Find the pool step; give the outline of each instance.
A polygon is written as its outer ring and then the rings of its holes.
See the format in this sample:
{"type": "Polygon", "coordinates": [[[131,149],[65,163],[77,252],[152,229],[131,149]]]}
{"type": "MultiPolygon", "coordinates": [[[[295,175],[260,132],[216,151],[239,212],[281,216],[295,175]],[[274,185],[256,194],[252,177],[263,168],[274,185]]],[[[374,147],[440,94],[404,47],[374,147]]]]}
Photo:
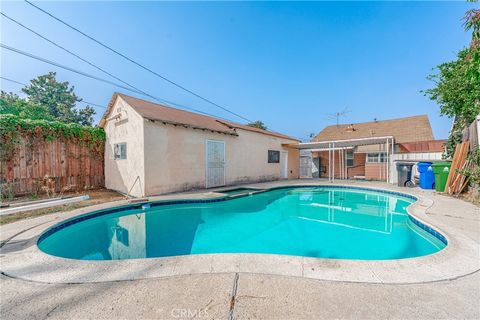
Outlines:
{"type": "Polygon", "coordinates": [[[149,201],[149,198],[130,198],[132,199],[128,199],[128,203],[132,203],[147,202],[149,201]]]}

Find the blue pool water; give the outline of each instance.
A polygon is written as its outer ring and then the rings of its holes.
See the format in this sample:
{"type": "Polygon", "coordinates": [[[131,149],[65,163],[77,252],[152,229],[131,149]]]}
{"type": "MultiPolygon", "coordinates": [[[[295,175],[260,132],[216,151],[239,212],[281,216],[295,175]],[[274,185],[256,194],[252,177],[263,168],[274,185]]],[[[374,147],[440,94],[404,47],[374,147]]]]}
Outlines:
{"type": "Polygon", "coordinates": [[[199,203],[166,204],[158,205],[152,203],[150,208],[139,206],[123,208],[110,213],[101,212],[79,220],[55,227],[40,238],[38,245],[41,250],[49,254],[67,258],[91,260],[107,260],[158,257],[210,253],[261,253],[344,259],[396,259],[428,255],[440,250],[446,246],[440,239],[416,225],[405,210],[414,200],[406,197],[373,191],[326,187],[305,188],[276,189],[244,197],[215,202],[199,203]]]}

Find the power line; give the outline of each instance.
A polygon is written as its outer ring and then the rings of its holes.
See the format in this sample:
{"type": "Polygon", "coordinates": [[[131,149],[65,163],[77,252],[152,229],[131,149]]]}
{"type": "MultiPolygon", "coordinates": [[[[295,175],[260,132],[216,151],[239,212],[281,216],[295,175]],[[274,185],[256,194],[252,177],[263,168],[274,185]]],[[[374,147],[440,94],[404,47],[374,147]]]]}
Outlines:
{"type": "Polygon", "coordinates": [[[206,115],[223,119],[225,119],[202,111],[197,109],[192,108],[164,99],[156,97],[140,89],[112,74],[104,69],[85,59],[64,47],[42,35],[34,30],[30,28],[18,21],[2,12],[0,12],[1,15],[20,26],[41,38],[64,51],[84,62],[107,75],[117,80],[126,85],[132,89],[131,91],[147,96],[157,101],[168,105],[172,105],[206,115]]]}
{"type": "Polygon", "coordinates": [[[98,40],[80,30],[45,10],[37,6],[28,0],[23,0],[28,4],[39,10],[61,23],[91,40],[105,48],[110,51],[118,55],[132,63],[156,76],[169,83],[197,97],[198,98],[215,106],[248,122],[254,122],[238,114],[198,94],[175,82],[158,73],[138,62],[114,49],[98,40]]]}
{"type": "MultiPolygon", "coordinates": [[[[142,94],[143,93],[135,90],[116,83],[103,78],[98,77],[72,68],[58,63],[35,55],[12,47],[6,45],[0,42],[0,47],[11,51],[51,65],[79,74],[86,77],[118,87],[138,94],[142,94]]],[[[223,119],[222,117],[217,116],[195,109],[176,103],[166,100],[158,98],[154,98],[157,100],[161,100],[166,101],[164,103],[173,105],[202,114],[212,117],[217,118],[223,119]]],[[[230,121],[232,120],[224,119],[226,120],[230,121]]]]}
{"type": "Polygon", "coordinates": [[[51,65],[70,71],[98,81],[104,82],[109,84],[133,92],[140,93],[132,89],[116,83],[96,76],[92,75],[86,73],[55,62],[35,55],[9,46],[2,43],[0,43],[0,47],[19,54],[29,57],[33,59],[38,60],[51,65]]]}
{"type": "MultiPolygon", "coordinates": [[[[26,86],[29,84],[24,83],[8,78],[1,76],[0,75],[0,79],[1,79],[14,83],[24,86],[26,86]]],[[[101,108],[106,109],[106,107],[101,105],[86,101],[82,99],[81,101],[77,101],[77,102],[82,103],[89,105],[90,105],[101,108]]]]}
{"type": "Polygon", "coordinates": [[[21,85],[26,86],[27,84],[13,80],[2,76],[0,76],[0,80],[1,79],[14,83],[21,85]]]}
{"type": "Polygon", "coordinates": [[[144,95],[154,99],[158,101],[161,100],[151,95],[136,87],[114,75],[100,67],[69,50],[53,41],[40,34],[34,30],[28,27],[16,20],[1,12],[0,13],[1,15],[20,26],[29,31],[48,42],[75,57],[88,64],[98,70],[104,73],[126,85],[144,95]]]}
{"type": "MultiPolygon", "coordinates": [[[[201,99],[223,110],[244,120],[248,122],[253,122],[253,121],[238,114],[206,98],[196,93],[158,73],[138,62],[132,59],[100,41],[82,31],[59,18],[47,11],[39,7],[28,0],[23,0],[28,4],[42,12],[61,23],[91,40],[110,51],[120,56],[130,62],[147,71],[169,83],[201,99]]],[[[181,108],[192,110],[199,113],[218,118],[225,119],[221,117],[200,111],[200,110],[193,109],[177,103],[163,99],[164,103],[165,103],[177,106],[181,108]]],[[[157,100],[159,99],[157,98],[143,92],[139,92],[157,100]]],[[[298,139],[303,140],[297,137],[294,137],[298,139]]],[[[226,119],[225,120],[231,121],[232,120],[226,119]]]]}

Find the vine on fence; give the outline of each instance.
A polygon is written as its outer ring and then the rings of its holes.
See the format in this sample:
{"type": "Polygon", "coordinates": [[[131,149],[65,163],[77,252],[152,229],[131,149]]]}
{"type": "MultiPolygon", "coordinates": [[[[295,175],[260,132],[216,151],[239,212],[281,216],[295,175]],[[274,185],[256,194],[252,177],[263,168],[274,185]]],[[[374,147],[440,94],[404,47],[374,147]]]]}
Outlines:
{"type": "Polygon", "coordinates": [[[55,140],[70,141],[88,147],[91,153],[96,157],[103,157],[105,134],[103,128],[84,126],[73,123],[65,123],[57,121],[35,120],[21,118],[15,115],[8,114],[0,115],[0,161],[8,161],[14,156],[17,145],[22,142],[22,139],[27,139],[29,143],[33,143],[32,148],[36,144],[55,140]]]}

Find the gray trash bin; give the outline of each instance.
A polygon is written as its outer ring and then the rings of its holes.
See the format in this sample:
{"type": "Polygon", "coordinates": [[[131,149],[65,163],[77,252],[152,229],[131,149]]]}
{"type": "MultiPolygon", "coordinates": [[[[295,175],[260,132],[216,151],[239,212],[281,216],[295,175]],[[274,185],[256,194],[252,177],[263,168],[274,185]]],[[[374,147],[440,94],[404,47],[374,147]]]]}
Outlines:
{"type": "Polygon", "coordinates": [[[396,164],[398,176],[398,186],[404,187],[405,186],[409,186],[413,185],[412,178],[412,171],[413,163],[403,162],[397,162],[396,164]]]}

